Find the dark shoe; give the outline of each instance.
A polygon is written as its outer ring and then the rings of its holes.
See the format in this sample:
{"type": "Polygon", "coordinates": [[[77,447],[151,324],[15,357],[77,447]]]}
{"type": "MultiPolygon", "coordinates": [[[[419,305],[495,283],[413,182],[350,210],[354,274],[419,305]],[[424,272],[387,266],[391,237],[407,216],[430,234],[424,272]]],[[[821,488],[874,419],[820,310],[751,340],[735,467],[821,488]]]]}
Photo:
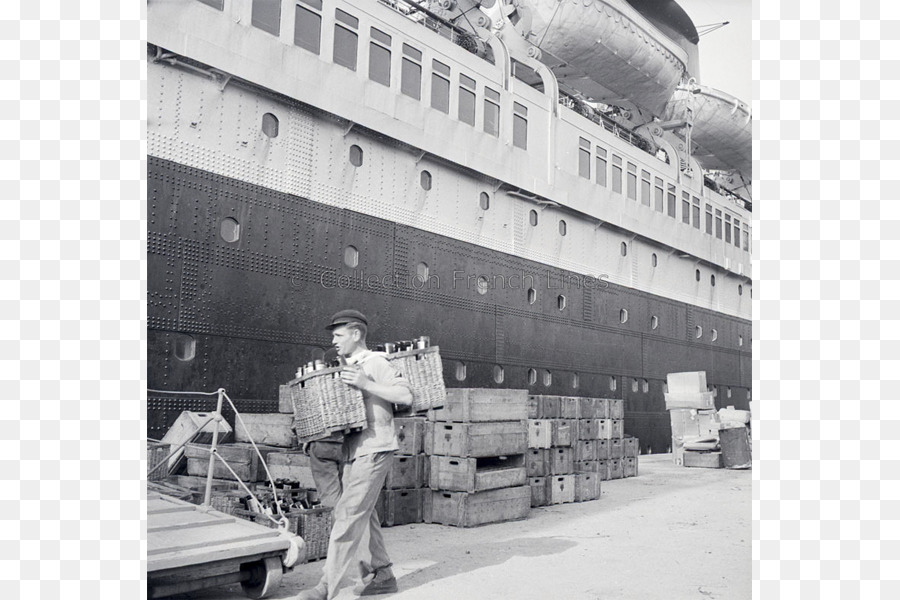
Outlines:
{"type": "Polygon", "coordinates": [[[364,588],[359,595],[362,596],[369,596],[383,594],[396,593],[398,590],[397,582],[390,568],[386,567],[377,570],[373,579],[364,588]]]}

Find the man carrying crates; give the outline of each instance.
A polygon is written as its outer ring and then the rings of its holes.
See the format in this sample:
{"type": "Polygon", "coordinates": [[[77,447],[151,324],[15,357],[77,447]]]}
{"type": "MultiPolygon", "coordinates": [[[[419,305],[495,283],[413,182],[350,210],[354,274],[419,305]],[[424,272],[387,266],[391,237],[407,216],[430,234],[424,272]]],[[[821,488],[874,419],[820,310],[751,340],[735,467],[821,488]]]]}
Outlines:
{"type": "Polygon", "coordinates": [[[386,550],[375,505],[389,469],[391,455],[399,449],[393,422],[393,404],[408,406],[412,404],[413,396],[409,385],[384,357],[368,350],[366,344],[368,320],[360,311],[344,310],[335,314],[327,328],[332,331],[334,346],[347,365],[341,373],[341,380],[362,392],[366,415],[366,428],[345,435],[343,449],[345,461],[341,494],[334,508],[334,521],[322,578],[315,588],[301,592],[296,600],[330,600],[336,595],[356,563],[356,556],[365,533],[369,530],[372,579],[364,578],[363,596],[397,592],[397,582],[391,570],[391,562],[386,550]]]}

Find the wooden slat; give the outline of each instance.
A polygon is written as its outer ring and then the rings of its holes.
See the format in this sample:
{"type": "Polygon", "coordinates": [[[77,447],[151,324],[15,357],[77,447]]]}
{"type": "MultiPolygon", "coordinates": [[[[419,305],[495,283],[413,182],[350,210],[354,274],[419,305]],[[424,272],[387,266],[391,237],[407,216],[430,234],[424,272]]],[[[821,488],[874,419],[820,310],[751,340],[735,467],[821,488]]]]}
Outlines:
{"type": "Polygon", "coordinates": [[[264,553],[271,552],[285,552],[290,546],[288,539],[278,536],[265,539],[246,541],[237,541],[210,547],[194,548],[157,555],[148,555],[147,562],[148,578],[150,573],[157,571],[235,558],[247,558],[248,562],[264,553]]]}
{"type": "Polygon", "coordinates": [[[169,513],[162,516],[167,518],[154,519],[153,523],[148,525],[148,533],[167,530],[213,526],[218,525],[222,525],[235,522],[235,517],[222,517],[217,515],[198,513],[183,512],[181,513],[169,513]]]}

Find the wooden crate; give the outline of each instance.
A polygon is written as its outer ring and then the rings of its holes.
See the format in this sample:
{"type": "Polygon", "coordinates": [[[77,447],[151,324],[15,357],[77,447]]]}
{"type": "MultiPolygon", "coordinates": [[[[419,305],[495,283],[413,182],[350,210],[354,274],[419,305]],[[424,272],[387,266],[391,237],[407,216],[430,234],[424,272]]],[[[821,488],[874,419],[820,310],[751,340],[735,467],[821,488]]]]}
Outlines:
{"type": "Polygon", "coordinates": [[[166,479],[168,475],[168,465],[156,467],[167,458],[170,451],[170,445],[148,441],[147,462],[148,481],[161,481],[166,479]]]}
{"type": "Polygon", "coordinates": [[[573,419],[561,419],[550,421],[551,425],[551,447],[572,446],[575,440],[577,431],[577,420],[573,419]]]}
{"type": "Polygon", "coordinates": [[[608,421],[610,425],[609,430],[609,439],[617,439],[621,440],[624,436],[624,419],[612,419],[608,421]]]}
{"type": "Polygon", "coordinates": [[[305,454],[301,452],[273,452],[268,454],[267,459],[267,463],[270,472],[274,480],[281,479],[285,479],[299,482],[300,487],[307,489],[316,489],[315,483],[309,463],[309,457],[305,454]]]}
{"type": "Polygon", "coordinates": [[[615,458],[619,459],[624,458],[624,447],[621,439],[616,438],[616,439],[607,440],[608,445],[609,449],[609,458],[615,458]]]}
{"type": "Polygon", "coordinates": [[[624,399],[608,399],[609,413],[609,419],[624,419],[624,399]]]}
{"type": "Polygon", "coordinates": [[[528,419],[528,448],[533,449],[550,448],[552,440],[552,424],[559,421],[528,419]]]}
{"type": "Polygon", "coordinates": [[[525,457],[526,477],[542,477],[550,474],[549,457],[549,449],[528,449],[524,455],[525,457]]]}
{"type": "Polygon", "coordinates": [[[556,419],[561,417],[560,396],[539,396],[539,401],[538,418],[545,419],[556,419]]]}
{"type": "Polygon", "coordinates": [[[602,419],[610,419],[610,405],[611,399],[605,398],[596,398],[595,413],[595,418],[602,419]]]}
{"type": "Polygon", "coordinates": [[[483,422],[516,421],[528,419],[528,396],[526,390],[468,388],[453,388],[446,391],[446,399],[443,407],[429,410],[428,419],[434,422],[483,422]]]}
{"type": "Polygon", "coordinates": [[[429,493],[429,490],[418,488],[420,489],[404,489],[382,490],[378,512],[382,525],[388,527],[407,524],[419,523],[423,522],[423,494],[429,493]]]}
{"type": "Polygon", "coordinates": [[[600,485],[601,481],[597,473],[577,473],[575,476],[575,483],[574,502],[580,502],[594,500],[600,497],[601,490],[600,485]]]}
{"type": "Polygon", "coordinates": [[[717,468],[722,468],[722,457],[721,452],[705,452],[685,451],[683,454],[683,466],[688,467],[717,468]]]}
{"type": "Polygon", "coordinates": [[[623,439],[624,457],[637,457],[640,453],[639,443],[639,439],[634,437],[627,437],[623,439]]]}
{"type": "MultiPolygon", "coordinates": [[[[214,420],[208,423],[201,429],[201,425],[214,413],[210,412],[199,412],[183,411],[161,439],[161,443],[169,444],[172,449],[176,448],[196,434],[192,443],[201,444],[211,444],[215,425],[214,420]]],[[[226,443],[233,440],[233,429],[224,418],[218,425],[218,432],[217,443],[226,443]]],[[[185,458],[184,449],[176,451],[169,460],[169,472],[174,474],[178,473],[185,458]]]]}
{"type": "Polygon", "coordinates": [[[560,397],[560,418],[565,419],[577,419],[579,411],[579,399],[575,397],[560,397]]]}
{"type": "Polygon", "coordinates": [[[605,481],[610,479],[609,460],[601,460],[597,462],[596,472],[600,477],[601,481],[605,481]]]}
{"type": "Polygon", "coordinates": [[[412,489],[420,487],[424,479],[423,475],[424,463],[422,459],[422,455],[405,455],[395,454],[390,457],[390,466],[385,480],[384,489],[412,489]]]}
{"type": "Polygon", "coordinates": [[[597,451],[597,440],[577,440],[573,446],[574,453],[573,458],[575,462],[586,461],[598,460],[597,451]]]}
{"type": "Polygon", "coordinates": [[[469,527],[492,523],[523,519],[527,517],[531,507],[531,486],[525,485],[516,487],[504,488],[473,493],[465,492],[434,491],[425,491],[424,518],[426,523],[435,523],[463,527],[469,527]]]}
{"type": "Polygon", "coordinates": [[[601,419],[579,419],[577,422],[577,439],[586,439],[590,440],[605,439],[609,439],[609,420],[601,419]]]}
{"type": "Polygon", "coordinates": [[[637,476],[638,472],[638,457],[627,457],[623,459],[623,477],[632,477],[637,476]]]}
{"type": "Polygon", "coordinates": [[[596,440],[596,460],[607,460],[610,458],[609,447],[609,440],[603,439],[599,440],[596,440]]]}
{"type": "Polygon", "coordinates": [[[612,458],[607,461],[609,472],[609,479],[621,479],[623,476],[623,468],[622,459],[614,459],[612,458]]]}
{"type": "Polygon", "coordinates": [[[692,372],[670,373],[667,376],[667,382],[668,392],[677,394],[682,393],[690,393],[707,392],[707,388],[706,371],[692,372]]]}
{"type": "MultiPolygon", "coordinates": [[[[267,478],[265,469],[260,466],[259,458],[252,445],[240,443],[232,444],[217,444],[217,452],[228,464],[241,480],[246,482],[263,481],[267,478]]],[[[209,446],[200,444],[188,444],[185,448],[189,475],[204,476],[208,473],[209,457],[209,446]]],[[[213,478],[233,479],[233,476],[220,460],[214,459],[213,478]]],[[[280,448],[256,444],[265,460],[270,453],[284,450],[280,448]]]]}
{"type": "Polygon", "coordinates": [[[574,453],[572,448],[568,447],[551,448],[549,452],[550,475],[560,475],[569,474],[574,472],[574,453]]]}
{"type": "Polygon", "coordinates": [[[525,485],[526,479],[525,455],[515,455],[506,457],[464,458],[441,456],[430,456],[430,477],[428,485],[432,490],[477,492],[493,489],[525,485]]]}
{"type": "Polygon", "coordinates": [[[528,479],[528,484],[531,489],[531,506],[536,507],[545,506],[549,504],[548,490],[549,492],[548,483],[549,477],[532,477],[528,479]]]}
{"type": "Polygon", "coordinates": [[[539,419],[539,400],[540,396],[534,395],[529,395],[528,400],[527,419],[539,419]]]}
{"type": "Polygon", "coordinates": [[[293,402],[289,384],[279,385],[279,397],[278,412],[293,415],[294,411],[293,402]]]}
{"type": "Polygon", "coordinates": [[[395,431],[397,435],[399,446],[398,454],[411,455],[416,455],[424,452],[425,417],[396,417],[393,419],[395,431]]]}
{"type": "Polygon", "coordinates": [[[237,442],[248,442],[252,441],[259,444],[288,448],[297,447],[297,440],[292,428],[293,414],[271,413],[241,413],[239,418],[235,418],[235,438],[237,442]]]}
{"type": "Polygon", "coordinates": [[[555,475],[548,478],[549,498],[549,504],[553,504],[570,503],[575,501],[575,474],[569,474],[567,475],[555,475]]]}
{"type": "Polygon", "coordinates": [[[598,473],[600,461],[594,460],[588,460],[586,461],[575,461],[574,465],[575,473],[598,473]]]}
{"type": "Polygon", "coordinates": [[[426,454],[434,455],[466,457],[506,456],[525,453],[527,449],[527,429],[526,420],[518,421],[479,423],[465,423],[429,422],[426,427],[426,454]]]}

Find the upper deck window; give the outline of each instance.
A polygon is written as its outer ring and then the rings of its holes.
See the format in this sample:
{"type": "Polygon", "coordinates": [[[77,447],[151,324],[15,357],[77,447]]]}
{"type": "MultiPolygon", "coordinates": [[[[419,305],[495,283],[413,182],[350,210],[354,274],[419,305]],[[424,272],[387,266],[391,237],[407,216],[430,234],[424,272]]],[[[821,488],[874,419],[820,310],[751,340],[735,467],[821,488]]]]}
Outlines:
{"type": "Polygon", "coordinates": [[[403,47],[403,55],[401,71],[401,93],[417,100],[421,100],[421,84],[422,68],[421,64],[422,52],[404,42],[403,47]]]}
{"type": "Polygon", "coordinates": [[[693,219],[692,218],[694,228],[700,230],[700,203],[698,197],[694,196],[693,199],[693,207],[692,211],[693,219]]]}
{"type": "Polygon", "coordinates": [[[682,191],[682,222],[686,224],[690,224],[690,195],[687,191],[682,191]]]}
{"type": "Polygon", "coordinates": [[[674,184],[668,184],[667,189],[667,212],[668,216],[672,218],[676,218],[676,207],[677,203],[676,194],[676,188],[674,184]]]}
{"type": "Polygon", "coordinates": [[[450,67],[436,60],[433,60],[432,67],[431,100],[432,107],[445,113],[449,114],[450,67]]]}
{"type": "Polygon", "coordinates": [[[340,9],[336,9],[335,18],[333,60],[335,63],[355,71],[357,67],[358,41],[358,35],[355,31],[358,27],[358,19],[340,9]]]}
{"type": "Polygon", "coordinates": [[[252,4],[251,21],[252,25],[274,35],[278,35],[280,30],[281,0],[253,0],[252,4]]]}
{"type": "Polygon", "coordinates": [[[527,107],[514,101],[513,138],[513,145],[527,151],[527,107]]]}
{"type": "Polygon", "coordinates": [[[369,78],[376,82],[389,87],[391,76],[391,36],[373,27],[370,30],[371,39],[369,53],[369,78]]]}
{"type": "Polygon", "coordinates": [[[716,208],[715,213],[715,234],[718,239],[722,239],[722,211],[716,208]]]}
{"type": "Polygon", "coordinates": [[[485,87],[483,127],[485,132],[496,137],[499,137],[500,119],[500,94],[492,89],[485,87]]]}
{"type": "Polygon", "coordinates": [[[637,180],[636,165],[629,162],[627,164],[627,184],[626,191],[628,199],[636,200],[637,188],[637,180]]]}
{"type": "Polygon", "coordinates": [[[708,204],[705,205],[706,211],[705,209],[706,217],[706,233],[712,235],[713,229],[713,217],[712,206],[708,204]]]}
{"type": "Polygon", "coordinates": [[[649,172],[645,170],[642,170],[641,175],[642,175],[641,186],[641,203],[649,207],[651,205],[651,176],[649,172]]]}
{"type": "Polygon", "coordinates": [[[623,177],[622,160],[620,157],[613,154],[612,159],[613,164],[612,169],[612,188],[614,192],[621,194],[622,192],[622,175],[623,177]]]}
{"type": "Polygon", "coordinates": [[[605,187],[607,184],[607,150],[598,146],[595,148],[596,154],[596,183],[605,187]]]}
{"type": "Polygon", "coordinates": [[[743,227],[743,251],[749,251],[749,232],[748,225],[745,223],[743,227]]]}
{"type": "Polygon", "coordinates": [[[734,220],[734,246],[740,248],[740,222],[736,217],[734,220]]]}
{"type": "Polygon", "coordinates": [[[655,201],[654,206],[655,210],[662,213],[664,210],[664,203],[663,182],[662,178],[655,178],[654,199],[655,201]]]}
{"type": "Polygon", "coordinates": [[[473,126],[475,125],[476,96],[475,92],[476,84],[475,80],[463,74],[459,74],[459,97],[458,116],[459,120],[473,126]]]}
{"type": "Polygon", "coordinates": [[[318,55],[320,53],[321,31],[321,24],[322,18],[321,14],[322,4],[322,0],[299,0],[295,10],[294,44],[318,55]],[[307,5],[303,6],[300,2],[307,5]]]}
{"type": "Polygon", "coordinates": [[[579,175],[584,178],[590,179],[591,148],[591,144],[589,140],[583,138],[579,138],[579,162],[578,160],[579,175]]]}
{"type": "Polygon", "coordinates": [[[731,232],[732,234],[731,227],[731,215],[726,213],[725,218],[725,242],[729,244],[732,243],[731,232]]]}

